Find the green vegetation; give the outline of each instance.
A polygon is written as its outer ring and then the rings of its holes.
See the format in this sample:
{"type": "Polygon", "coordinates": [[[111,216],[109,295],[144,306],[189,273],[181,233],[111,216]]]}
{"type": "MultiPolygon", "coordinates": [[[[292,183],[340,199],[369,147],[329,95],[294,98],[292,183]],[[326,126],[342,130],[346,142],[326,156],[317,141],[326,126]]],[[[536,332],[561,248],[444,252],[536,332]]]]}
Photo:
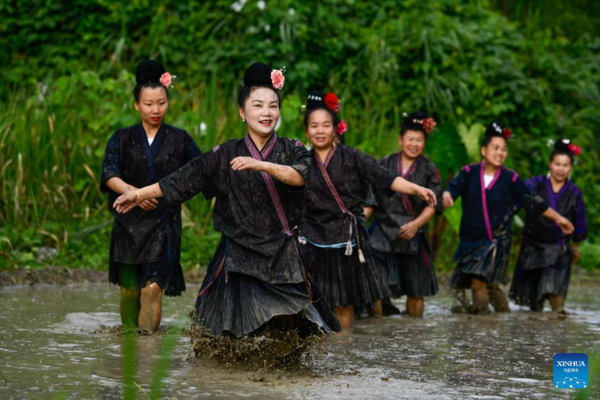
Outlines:
{"type": "MultiPolygon", "coordinates": [[[[350,0],[255,2],[136,1],[130,2],[79,0],[75,8],[65,1],[0,2],[1,80],[0,103],[0,266],[60,264],[75,267],[106,268],[110,230],[106,197],[99,192],[98,182],[105,143],[117,128],[137,123],[132,97],[135,64],[145,58],[157,58],[176,76],[167,123],[187,129],[204,152],[225,140],[245,134],[237,114],[236,97],[245,68],[254,61],[265,61],[276,67],[287,66],[280,135],[304,139],[300,108],[308,88],[334,90],[343,101],[342,115],[348,123],[347,142],[379,157],[397,150],[396,140],[402,113],[426,108],[439,122],[426,150],[447,181],[463,164],[476,159],[480,127],[499,117],[514,131],[508,164],[523,177],[544,173],[549,152],[546,142],[565,134],[584,149],[572,178],[583,189],[592,237],[582,248],[581,265],[590,269],[600,264],[600,243],[594,234],[600,226],[600,185],[598,181],[600,108],[600,41],[596,5],[584,1],[544,3],[543,9],[533,1],[384,0],[375,3],[350,0]],[[42,246],[58,247],[58,255],[51,261],[35,261],[42,246]],[[572,21],[582,21],[575,30],[572,21]]],[[[199,196],[184,206],[183,267],[208,264],[219,237],[212,227],[211,204],[199,196]]],[[[436,218],[433,229],[440,268],[449,268],[456,237],[456,212],[452,211],[447,218],[436,218]]]]}

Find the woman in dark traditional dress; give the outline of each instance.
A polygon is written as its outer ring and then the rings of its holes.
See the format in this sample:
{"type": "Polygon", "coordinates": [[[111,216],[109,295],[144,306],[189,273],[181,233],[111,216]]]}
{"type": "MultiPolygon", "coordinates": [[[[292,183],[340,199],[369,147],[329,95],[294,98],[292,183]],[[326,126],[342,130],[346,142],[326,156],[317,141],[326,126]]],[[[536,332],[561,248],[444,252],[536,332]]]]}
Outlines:
{"type": "MultiPolygon", "coordinates": [[[[428,223],[437,211],[417,197],[396,193],[390,198],[383,190],[375,190],[367,203],[369,207],[364,210],[368,219],[374,210],[374,224],[371,229],[370,242],[375,258],[386,276],[394,297],[407,296],[406,309],[408,315],[414,317],[422,317],[424,310],[424,297],[436,295],[438,286],[432,258],[428,232],[428,223]]],[[[397,171],[398,175],[415,184],[431,189],[440,198],[442,190],[440,174],[434,163],[423,155],[428,135],[435,128],[435,121],[424,112],[418,110],[405,117],[400,132],[399,143],[402,151],[384,157],[380,162],[387,169],[397,171]]],[[[441,200],[436,210],[441,213],[443,209],[441,200]]],[[[390,313],[384,309],[384,314],[390,313]]]]}
{"type": "Polygon", "coordinates": [[[532,311],[543,311],[544,300],[548,299],[553,311],[564,314],[564,304],[568,289],[572,263],[576,263],[579,257],[578,243],[586,239],[588,234],[585,212],[585,206],[580,189],[569,180],[575,156],[580,154],[581,150],[564,137],[556,143],[549,162],[549,176],[536,176],[526,181],[527,185],[556,211],[571,221],[575,229],[573,235],[565,236],[558,226],[546,219],[527,215],[523,231],[523,241],[509,295],[517,304],[528,305],[532,311]]]}
{"type": "Polygon", "coordinates": [[[334,139],[336,128],[341,134],[345,129],[345,121],[338,122],[336,114],[339,109],[339,101],[333,93],[311,92],[308,96],[305,124],[308,138],[312,145],[307,192],[307,218],[300,231],[303,253],[308,267],[326,301],[332,306],[343,327],[352,326],[355,307],[371,307],[370,314],[381,315],[381,300],[391,295],[384,277],[374,263],[364,224],[363,206],[368,192],[369,184],[378,189],[416,195],[432,206],[436,205],[436,197],[432,191],[409,182],[398,176],[395,170],[387,170],[373,158],[354,148],[341,144],[335,145],[334,139]]]}
{"type": "Polygon", "coordinates": [[[248,134],[245,138],[226,142],[197,158],[175,173],[153,185],[125,193],[114,204],[118,212],[126,212],[144,200],[162,197],[167,204],[178,205],[202,191],[206,197],[216,197],[213,219],[216,230],[222,233],[222,239],[209,266],[196,303],[194,322],[214,335],[228,334],[238,337],[250,335],[270,320],[277,319],[286,324],[306,327],[306,333],[339,331],[339,322],[313,289],[305,267],[300,256],[295,229],[302,221],[304,190],[311,158],[301,142],[277,136],[274,130],[280,115],[280,97],[276,89],[283,87],[283,74],[260,62],[250,66],[244,75],[244,85],[239,94],[239,114],[247,126],[248,134]]]}
{"type": "Polygon", "coordinates": [[[162,201],[150,200],[139,202],[131,213],[124,215],[113,210],[112,205],[120,194],[157,182],[201,154],[194,141],[184,130],[165,124],[164,119],[169,105],[167,89],[172,78],[160,63],[150,60],[140,63],[136,70],[136,86],[134,90],[135,107],[140,113],[141,123],[116,131],[109,140],[106,149],[101,180],[101,191],[109,193],[109,206],[114,216],[110,253],[109,282],[121,285],[121,301],[120,308],[123,325],[134,326],[151,331],[157,331],[161,318],[163,289],[166,296],[178,296],[186,289],[180,261],[181,225],[181,210],[179,206],[169,206],[162,201]]]}
{"type": "Polygon", "coordinates": [[[511,132],[498,122],[493,122],[486,130],[481,149],[483,162],[465,166],[443,194],[444,207],[450,207],[458,197],[462,197],[462,216],[460,230],[460,242],[454,258],[457,265],[451,277],[450,285],[457,290],[472,288],[473,303],[467,310],[471,312],[481,314],[489,313],[488,304],[491,303],[496,312],[510,312],[505,293],[499,287],[499,283],[508,284],[508,266],[511,242],[511,225],[517,203],[534,216],[543,216],[555,222],[565,234],[570,234],[573,230],[572,223],[552,209],[523,182],[514,171],[507,169],[504,165],[507,155],[507,145],[511,132]]]}

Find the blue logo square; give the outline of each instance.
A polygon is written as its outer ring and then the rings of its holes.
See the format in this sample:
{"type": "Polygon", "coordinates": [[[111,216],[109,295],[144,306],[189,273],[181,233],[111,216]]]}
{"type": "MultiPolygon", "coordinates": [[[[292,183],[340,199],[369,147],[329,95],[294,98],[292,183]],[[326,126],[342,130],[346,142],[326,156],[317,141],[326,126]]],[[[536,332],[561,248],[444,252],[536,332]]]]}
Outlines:
{"type": "Polygon", "coordinates": [[[588,387],[588,356],[583,353],[557,353],[553,359],[553,383],[555,388],[564,389],[582,389],[588,387]]]}

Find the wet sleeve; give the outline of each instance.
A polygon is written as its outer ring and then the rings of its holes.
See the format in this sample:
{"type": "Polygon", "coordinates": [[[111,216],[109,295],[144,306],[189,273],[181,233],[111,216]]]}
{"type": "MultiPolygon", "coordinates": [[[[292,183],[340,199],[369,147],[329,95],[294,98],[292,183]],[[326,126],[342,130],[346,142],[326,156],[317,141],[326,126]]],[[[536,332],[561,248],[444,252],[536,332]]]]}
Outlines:
{"type": "Polygon", "coordinates": [[[588,237],[588,232],[587,223],[586,219],[585,206],[582,195],[580,189],[577,192],[577,199],[575,211],[575,217],[574,226],[575,230],[573,236],[573,242],[580,242],[584,240],[588,237]]]}
{"type": "Polygon", "coordinates": [[[293,144],[292,155],[290,159],[290,166],[299,173],[304,178],[305,184],[304,186],[298,186],[284,185],[287,190],[292,191],[303,191],[305,188],[308,181],[309,169],[310,165],[312,161],[309,153],[305,146],[299,141],[295,140],[294,139],[293,144]]]}
{"type": "Polygon", "coordinates": [[[545,212],[549,207],[547,203],[539,196],[520,178],[516,178],[511,186],[513,194],[517,203],[529,213],[538,216],[545,212]]]}
{"type": "Polygon", "coordinates": [[[468,182],[470,170],[466,167],[461,169],[460,173],[451,181],[449,185],[446,189],[452,196],[454,200],[457,200],[459,197],[464,195],[468,187],[468,182]]]}
{"type": "Polygon", "coordinates": [[[357,170],[362,180],[367,182],[372,185],[373,190],[381,190],[385,191],[386,195],[394,195],[390,188],[394,180],[398,176],[395,172],[388,169],[381,164],[374,158],[359,150],[352,148],[357,166],[357,170]]]}
{"type": "Polygon", "coordinates": [[[102,172],[100,186],[100,190],[105,193],[112,192],[105,183],[112,178],[116,177],[121,178],[120,157],[120,142],[117,133],[114,133],[110,138],[106,146],[105,155],[102,166],[102,172]]]}
{"type": "Polygon", "coordinates": [[[430,163],[429,166],[427,183],[426,187],[433,191],[437,199],[436,212],[439,216],[443,213],[444,209],[442,198],[442,183],[440,174],[436,166],[432,163],[430,163]]]}
{"type": "Polygon", "coordinates": [[[168,205],[178,205],[188,200],[208,187],[217,169],[218,161],[220,152],[209,152],[193,159],[177,171],[159,181],[159,185],[165,200],[168,205]]]}

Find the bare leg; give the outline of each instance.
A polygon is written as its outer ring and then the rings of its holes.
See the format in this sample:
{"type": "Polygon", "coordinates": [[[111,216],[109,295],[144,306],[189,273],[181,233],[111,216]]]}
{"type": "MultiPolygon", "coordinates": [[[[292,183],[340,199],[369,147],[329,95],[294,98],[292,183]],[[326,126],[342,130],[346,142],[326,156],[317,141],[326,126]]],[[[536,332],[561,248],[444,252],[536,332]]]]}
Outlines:
{"type": "Polygon", "coordinates": [[[423,317],[424,309],[424,301],[423,297],[419,298],[408,297],[406,305],[407,309],[407,314],[412,317],[421,318],[423,317]]]}
{"type": "Polygon", "coordinates": [[[354,306],[340,306],[338,307],[334,307],[334,313],[340,322],[342,328],[350,328],[352,325],[354,317],[354,306]]]}
{"type": "Polygon", "coordinates": [[[501,313],[511,312],[506,295],[499,286],[498,284],[488,284],[487,287],[488,292],[490,301],[493,307],[496,312],[503,312],[501,313]]]}
{"type": "Polygon", "coordinates": [[[473,299],[472,312],[476,314],[489,314],[489,297],[486,283],[475,278],[472,278],[472,291],[473,299]]]}
{"type": "Polygon", "coordinates": [[[158,331],[161,319],[162,311],[162,289],[158,284],[147,282],[146,286],[141,291],[140,304],[141,306],[138,319],[138,324],[139,328],[154,332],[158,331]]]}
{"type": "Polygon", "coordinates": [[[374,317],[379,317],[383,315],[382,305],[382,301],[381,300],[377,300],[374,305],[374,306],[368,309],[368,312],[369,316],[374,317]]]}
{"type": "Polygon", "coordinates": [[[560,314],[566,314],[565,310],[564,309],[564,302],[565,300],[563,296],[557,295],[550,295],[549,297],[549,301],[552,308],[552,311],[556,312],[560,314]]]}

